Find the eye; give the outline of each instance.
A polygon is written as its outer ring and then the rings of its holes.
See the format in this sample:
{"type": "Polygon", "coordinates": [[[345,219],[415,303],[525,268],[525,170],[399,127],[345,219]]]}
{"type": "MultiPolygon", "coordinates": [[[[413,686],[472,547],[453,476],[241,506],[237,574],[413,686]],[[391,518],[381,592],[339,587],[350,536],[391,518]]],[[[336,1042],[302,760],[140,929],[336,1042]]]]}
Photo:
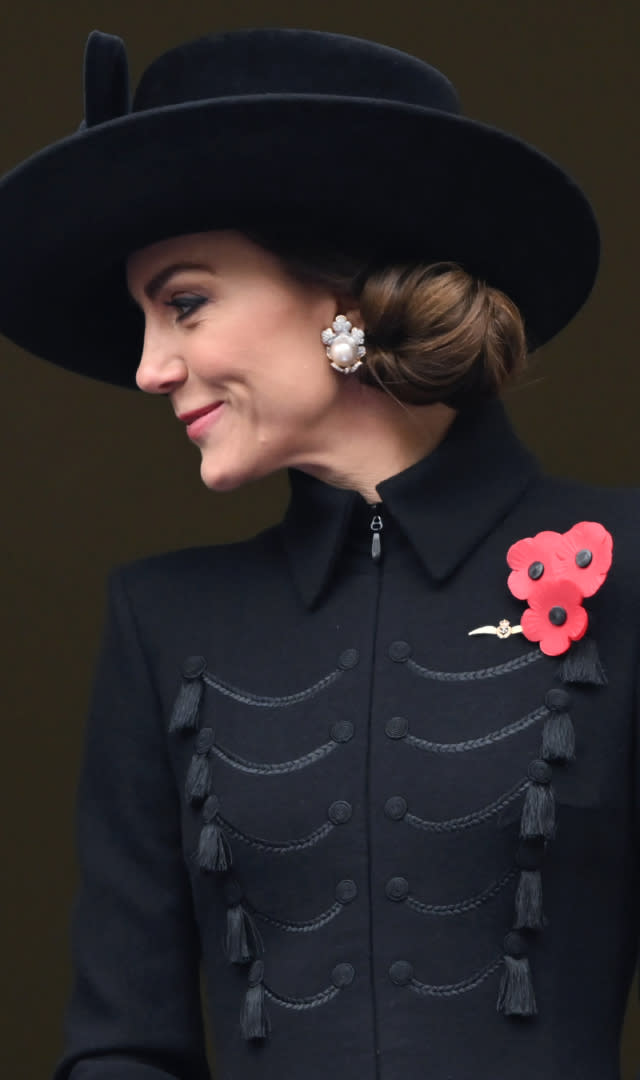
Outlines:
{"type": "Polygon", "coordinates": [[[176,321],[176,323],[188,317],[196,309],[206,302],[205,298],[194,296],[178,296],[169,301],[165,301],[165,306],[172,307],[181,312],[176,321]]]}

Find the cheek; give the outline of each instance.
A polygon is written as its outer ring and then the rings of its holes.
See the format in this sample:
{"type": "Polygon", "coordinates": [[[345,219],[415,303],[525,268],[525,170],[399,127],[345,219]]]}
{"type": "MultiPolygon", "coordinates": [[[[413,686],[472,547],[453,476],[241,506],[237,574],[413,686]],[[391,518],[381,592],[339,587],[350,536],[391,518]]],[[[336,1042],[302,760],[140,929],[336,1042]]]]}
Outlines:
{"type": "Polygon", "coordinates": [[[268,377],[260,380],[264,391],[278,406],[281,412],[285,412],[312,417],[324,411],[336,401],[339,388],[336,382],[336,375],[331,368],[323,347],[304,350],[297,343],[289,349],[270,361],[268,377]]]}

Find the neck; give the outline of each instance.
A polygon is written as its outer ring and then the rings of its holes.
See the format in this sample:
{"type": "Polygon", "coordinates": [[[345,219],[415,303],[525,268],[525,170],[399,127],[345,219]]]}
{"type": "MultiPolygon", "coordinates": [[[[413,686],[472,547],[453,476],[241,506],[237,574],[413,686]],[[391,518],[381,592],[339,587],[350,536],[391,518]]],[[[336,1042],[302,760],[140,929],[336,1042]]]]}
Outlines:
{"type": "Polygon", "coordinates": [[[376,485],[407,468],[433,451],[443,439],[456,415],[454,410],[443,404],[417,406],[398,402],[385,393],[355,381],[340,398],[340,406],[326,423],[315,451],[294,466],[335,487],[358,491],[370,504],[380,501],[376,485]]]}

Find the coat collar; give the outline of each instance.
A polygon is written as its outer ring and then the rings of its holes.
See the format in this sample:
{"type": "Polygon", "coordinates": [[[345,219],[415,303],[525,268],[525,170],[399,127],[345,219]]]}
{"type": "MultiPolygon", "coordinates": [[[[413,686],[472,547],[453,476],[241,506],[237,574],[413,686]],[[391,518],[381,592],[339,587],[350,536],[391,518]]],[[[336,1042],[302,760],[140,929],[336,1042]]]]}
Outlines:
{"type": "MultiPolygon", "coordinates": [[[[435,580],[443,580],[456,569],[519,499],[535,474],[540,471],[536,460],[518,439],[500,401],[495,400],[470,413],[459,413],[439,446],[420,461],[377,485],[385,521],[392,520],[415,549],[427,573],[435,580]]],[[[292,576],[305,606],[311,609],[327,586],[343,548],[357,528],[362,537],[373,512],[359,492],[337,488],[296,469],[288,469],[291,497],[281,527],[292,576]]]]}

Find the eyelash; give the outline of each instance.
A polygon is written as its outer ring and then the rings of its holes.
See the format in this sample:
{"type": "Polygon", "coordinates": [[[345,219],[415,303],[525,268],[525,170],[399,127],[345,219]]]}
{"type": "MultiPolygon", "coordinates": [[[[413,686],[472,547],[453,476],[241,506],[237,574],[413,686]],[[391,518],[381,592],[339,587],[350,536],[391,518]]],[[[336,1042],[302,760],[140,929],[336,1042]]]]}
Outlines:
{"type": "Polygon", "coordinates": [[[176,322],[179,322],[188,317],[196,309],[206,302],[203,297],[177,297],[169,301],[165,301],[165,306],[172,307],[183,313],[177,317],[176,322]],[[187,307],[187,311],[182,311],[183,307],[187,307]]]}

